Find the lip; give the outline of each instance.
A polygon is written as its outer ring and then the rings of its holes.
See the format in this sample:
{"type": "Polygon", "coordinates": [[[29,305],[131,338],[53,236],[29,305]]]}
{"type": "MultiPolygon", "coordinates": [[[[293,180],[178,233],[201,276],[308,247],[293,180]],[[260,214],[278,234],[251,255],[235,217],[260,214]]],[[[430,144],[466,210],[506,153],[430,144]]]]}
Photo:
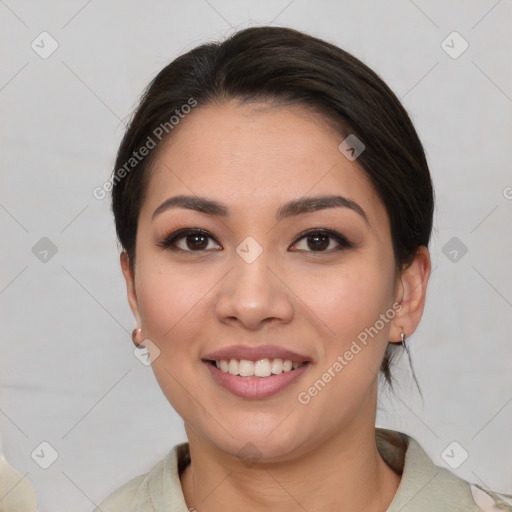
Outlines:
{"type": "Polygon", "coordinates": [[[290,360],[293,362],[311,362],[311,358],[279,346],[273,345],[250,346],[244,345],[235,345],[223,348],[208,354],[201,358],[204,361],[218,361],[224,359],[243,359],[251,361],[256,361],[267,358],[272,359],[279,358],[285,360],[290,360]]]}
{"type": "Polygon", "coordinates": [[[254,399],[260,399],[274,396],[293,384],[312,366],[310,362],[294,370],[276,375],[272,375],[268,377],[243,377],[224,372],[213,365],[208,361],[203,360],[203,363],[207,368],[215,382],[231,393],[240,397],[254,399]]]}

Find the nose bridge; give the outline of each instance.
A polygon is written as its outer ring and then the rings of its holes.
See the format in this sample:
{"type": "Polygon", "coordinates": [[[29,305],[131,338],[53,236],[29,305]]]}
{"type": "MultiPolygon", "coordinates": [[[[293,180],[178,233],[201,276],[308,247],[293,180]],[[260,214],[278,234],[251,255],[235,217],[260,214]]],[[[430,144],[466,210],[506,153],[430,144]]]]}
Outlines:
{"type": "Polygon", "coordinates": [[[253,304],[254,308],[257,304],[261,308],[271,300],[275,283],[272,282],[271,273],[269,269],[271,251],[262,247],[253,237],[247,237],[236,247],[236,254],[233,258],[234,269],[233,270],[234,287],[235,295],[240,302],[240,306],[253,304]]]}
{"type": "Polygon", "coordinates": [[[278,319],[288,322],[292,315],[292,305],[286,288],[274,274],[272,267],[272,251],[265,249],[254,237],[246,237],[236,248],[236,254],[233,254],[233,268],[228,274],[220,289],[217,304],[217,313],[221,319],[237,319],[248,328],[256,328],[260,323],[269,318],[278,319]]]}

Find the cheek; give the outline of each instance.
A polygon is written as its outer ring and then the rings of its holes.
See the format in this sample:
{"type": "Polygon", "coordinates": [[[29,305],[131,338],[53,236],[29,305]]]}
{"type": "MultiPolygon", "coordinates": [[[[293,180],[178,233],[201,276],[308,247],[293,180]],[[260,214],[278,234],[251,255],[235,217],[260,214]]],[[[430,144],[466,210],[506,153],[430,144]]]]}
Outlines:
{"type": "Polygon", "coordinates": [[[182,268],[169,266],[159,268],[158,263],[154,265],[148,264],[142,267],[140,272],[141,280],[137,293],[140,311],[145,335],[158,345],[164,350],[175,340],[185,339],[202,327],[195,316],[201,309],[201,302],[214,283],[213,277],[203,276],[193,272],[185,273],[182,268]]]}
{"type": "Polygon", "coordinates": [[[205,308],[207,304],[208,292],[218,279],[211,275],[206,275],[196,271],[186,271],[182,268],[158,262],[155,257],[152,265],[150,258],[140,272],[141,281],[138,293],[139,309],[141,314],[144,336],[152,341],[158,348],[159,354],[152,366],[155,377],[163,393],[181,417],[187,417],[190,413],[190,393],[196,395],[194,375],[197,371],[197,363],[200,357],[200,346],[193,342],[204,335],[205,321],[205,308]]]}
{"type": "Polygon", "coordinates": [[[374,384],[387,346],[390,323],[395,311],[388,311],[392,304],[392,273],[373,260],[377,258],[361,257],[344,266],[323,275],[316,275],[314,280],[303,278],[300,288],[301,298],[314,314],[311,318],[317,317],[322,341],[318,367],[305,384],[303,391],[306,399],[310,399],[311,410],[317,410],[339,422],[350,411],[354,412],[360,402],[374,384]],[[344,404],[341,408],[331,408],[329,404],[344,404]],[[316,285],[308,287],[308,281],[316,285]]]}
{"type": "Polygon", "coordinates": [[[320,288],[313,289],[307,287],[305,281],[301,287],[303,300],[315,314],[321,323],[322,350],[317,370],[305,382],[297,401],[311,414],[311,421],[316,422],[315,418],[322,418],[327,424],[318,426],[319,430],[330,429],[329,425],[339,425],[356,414],[365,398],[370,396],[387,346],[390,322],[394,315],[394,310],[390,311],[392,300],[389,275],[377,266],[370,266],[367,261],[352,265],[344,271],[333,272],[330,279],[325,279],[320,288]]]}
{"type": "Polygon", "coordinates": [[[297,296],[315,313],[324,326],[326,333],[330,333],[329,339],[335,340],[338,345],[346,343],[357,337],[359,333],[374,325],[381,315],[385,313],[392,303],[392,282],[389,271],[382,269],[375,265],[370,265],[367,260],[362,258],[358,261],[354,260],[351,264],[326,273],[314,275],[304,275],[296,284],[297,296]]]}

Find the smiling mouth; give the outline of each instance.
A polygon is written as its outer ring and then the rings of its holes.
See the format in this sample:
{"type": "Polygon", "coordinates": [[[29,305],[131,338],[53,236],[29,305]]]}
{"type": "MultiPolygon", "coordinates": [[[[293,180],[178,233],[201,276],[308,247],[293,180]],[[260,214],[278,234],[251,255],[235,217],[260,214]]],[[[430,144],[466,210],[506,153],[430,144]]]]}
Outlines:
{"type": "Polygon", "coordinates": [[[246,377],[258,377],[263,378],[290,372],[309,364],[309,361],[295,361],[277,358],[272,359],[266,358],[254,361],[243,359],[233,359],[209,360],[207,362],[221,371],[235,376],[246,377]]]}

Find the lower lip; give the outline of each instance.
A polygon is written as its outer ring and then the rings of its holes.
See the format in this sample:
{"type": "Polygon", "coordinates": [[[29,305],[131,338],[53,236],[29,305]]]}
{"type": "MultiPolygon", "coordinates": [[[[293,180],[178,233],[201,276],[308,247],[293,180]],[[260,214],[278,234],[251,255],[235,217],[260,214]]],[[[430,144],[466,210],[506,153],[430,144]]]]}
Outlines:
{"type": "Polygon", "coordinates": [[[308,370],[310,364],[308,363],[294,370],[276,375],[272,375],[268,377],[243,377],[224,372],[209,362],[204,362],[216,382],[235,395],[246,398],[252,398],[256,399],[269,397],[275,395],[294,383],[308,370]]]}

